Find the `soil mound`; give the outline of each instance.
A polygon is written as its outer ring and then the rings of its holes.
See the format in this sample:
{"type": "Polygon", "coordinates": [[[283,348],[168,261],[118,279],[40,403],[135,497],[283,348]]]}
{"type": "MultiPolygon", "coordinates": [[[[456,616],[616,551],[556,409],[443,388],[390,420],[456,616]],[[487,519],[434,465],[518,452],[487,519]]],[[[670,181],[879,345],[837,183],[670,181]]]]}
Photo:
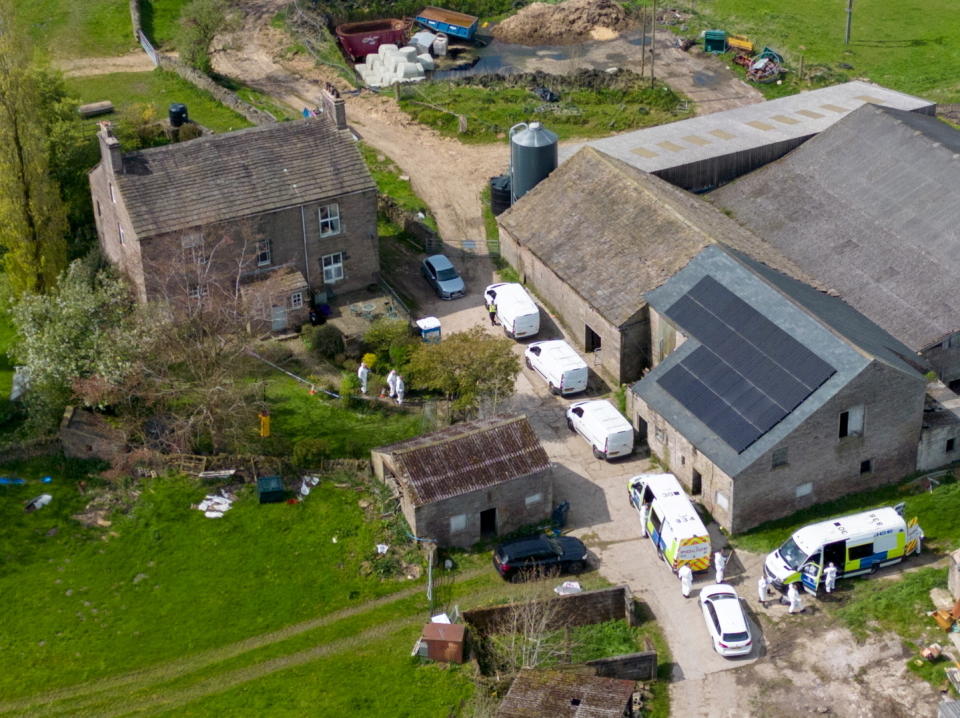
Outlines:
{"type": "Polygon", "coordinates": [[[629,28],[630,20],[622,6],[612,0],[567,0],[556,5],[535,2],[521,10],[515,15],[505,20],[494,28],[493,35],[500,41],[514,44],[537,45],[574,43],[590,37],[597,27],[617,31],[629,28]]]}

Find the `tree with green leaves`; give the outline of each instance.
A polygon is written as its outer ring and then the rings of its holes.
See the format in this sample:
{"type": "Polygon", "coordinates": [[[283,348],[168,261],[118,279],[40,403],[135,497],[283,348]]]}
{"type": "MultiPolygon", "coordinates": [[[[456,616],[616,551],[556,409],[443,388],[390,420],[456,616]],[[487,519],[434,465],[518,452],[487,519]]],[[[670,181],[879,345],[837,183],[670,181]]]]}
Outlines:
{"type": "Polygon", "coordinates": [[[500,404],[514,393],[515,379],[520,370],[520,360],[514,352],[514,343],[507,339],[491,335],[482,327],[474,327],[468,331],[452,334],[437,344],[422,344],[414,351],[407,368],[411,378],[409,384],[439,391],[453,401],[454,408],[463,411],[496,411],[500,404]]]}
{"type": "Polygon", "coordinates": [[[48,292],[54,285],[57,277],[66,265],[66,214],[57,184],[51,175],[51,143],[48,135],[49,119],[44,116],[48,86],[46,73],[35,64],[26,40],[28,34],[17,27],[12,4],[7,0],[0,0],[0,245],[3,251],[3,265],[11,291],[17,296],[27,292],[48,292]]]}
{"type": "Polygon", "coordinates": [[[231,31],[239,25],[239,19],[226,0],[192,0],[183,9],[180,19],[180,26],[176,39],[176,43],[181,60],[198,71],[208,74],[212,72],[211,45],[218,34],[231,31]]]}

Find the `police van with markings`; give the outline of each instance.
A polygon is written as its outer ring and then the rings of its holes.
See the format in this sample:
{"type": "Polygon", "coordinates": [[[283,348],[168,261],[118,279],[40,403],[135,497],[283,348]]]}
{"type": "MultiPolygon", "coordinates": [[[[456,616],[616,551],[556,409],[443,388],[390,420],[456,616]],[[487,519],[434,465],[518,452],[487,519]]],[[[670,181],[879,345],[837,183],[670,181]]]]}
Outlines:
{"type": "Polygon", "coordinates": [[[811,524],[798,530],[765,560],[764,573],[770,583],[782,592],[792,583],[799,582],[807,592],[815,595],[822,586],[824,571],[831,562],[837,570],[837,577],[852,577],[875,572],[880,568],[897,563],[910,555],[920,553],[923,533],[915,518],[908,522],[903,518],[903,503],[895,507],[879,508],[856,514],[811,524]]]}
{"type": "Polygon", "coordinates": [[[646,520],[645,533],[652,541],[662,559],[676,572],[685,563],[694,571],[708,570],[710,564],[711,546],[708,531],[675,476],[668,473],[656,474],[641,474],[628,480],[628,492],[630,501],[641,517],[646,520]]]}

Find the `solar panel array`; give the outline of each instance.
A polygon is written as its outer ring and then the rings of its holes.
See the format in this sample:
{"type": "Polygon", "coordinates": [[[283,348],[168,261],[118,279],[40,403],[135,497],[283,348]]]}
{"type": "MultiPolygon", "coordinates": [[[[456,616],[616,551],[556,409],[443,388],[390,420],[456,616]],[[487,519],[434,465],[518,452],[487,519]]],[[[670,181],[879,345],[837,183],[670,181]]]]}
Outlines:
{"type": "Polygon", "coordinates": [[[741,453],[786,416],[836,372],[833,367],[708,275],[702,279],[664,313],[685,333],[702,344],[658,380],[664,389],[736,451],[741,453]]]}

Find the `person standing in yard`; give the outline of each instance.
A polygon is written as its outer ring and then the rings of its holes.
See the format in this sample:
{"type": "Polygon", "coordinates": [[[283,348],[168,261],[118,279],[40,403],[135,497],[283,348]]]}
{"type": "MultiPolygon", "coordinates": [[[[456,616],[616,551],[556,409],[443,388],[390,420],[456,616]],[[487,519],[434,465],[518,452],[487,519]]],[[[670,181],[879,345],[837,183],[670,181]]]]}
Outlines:
{"type": "Polygon", "coordinates": [[[759,601],[764,608],[766,607],[766,603],[768,599],[768,584],[765,576],[762,573],[758,581],[758,595],[759,601]]]}
{"type": "Polygon", "coordinates": [[[397,373],[395,387],[396,392],[396,396],[398,405],[402,405],[404,397],[405,391],[405,384],[402,376],[397,373]]]}
{"type": "Polygon", "coordinates": [[[645,538],[648,534],[647,529],[647,525],[649,514],[649,503],[642,503],[639,511],[641,530],[641,536],[645,538]]]}
{"type": "Polygon", "coordinates": [[[357,372],[357,375],[360,381],[362,394],[367,394],[369,374],[370,370],[364,362],[361,362],[357,372]]]}
{"type": "Polygon", "coordinates": [[[685,598],[689,597],[692,586],[693,573],[689,565],[685,563],[680,568],[677,574],[680,579],[681,585],[681,590],[682,594],[685,598]]]}
{"type": "Polygon", "coordinates": [[[487,308],[489,315],[490,321],[492,326],[496,326],[497,322],[496,320],[497,310],[497,306],[495,302],[495,299],[491,297],[487,308]]]}
{"type": "Polygon", "coordinates": [[[837,574],[838,572],[836,567],[833,562],[830,562],[824,572],[824,583],[826,592],[831,593],[835,590],[837,574]]]}
{"type": "Polygon", "coordinates": [[[394,398],[396,395],[396,391],[397,381],[398,375],[396,369],[391,369],[387,377],[387,382],[389,393],[390,398],[394,398]]]}
{"type": "Polygon", "coordinates": [[[790,614],[803,612],[802,600],[797,585],[798,582],[793,582],[788,586],[787,598],[789,605],[788,612],[790,614]]]}
{"type": "Polygon", "coordinates": [[[716,575],[716,583],[719,584],[723,583],[725,567],[728,559],[723,555],[722,549],[714,554],[714,560],[716,575]]]}

